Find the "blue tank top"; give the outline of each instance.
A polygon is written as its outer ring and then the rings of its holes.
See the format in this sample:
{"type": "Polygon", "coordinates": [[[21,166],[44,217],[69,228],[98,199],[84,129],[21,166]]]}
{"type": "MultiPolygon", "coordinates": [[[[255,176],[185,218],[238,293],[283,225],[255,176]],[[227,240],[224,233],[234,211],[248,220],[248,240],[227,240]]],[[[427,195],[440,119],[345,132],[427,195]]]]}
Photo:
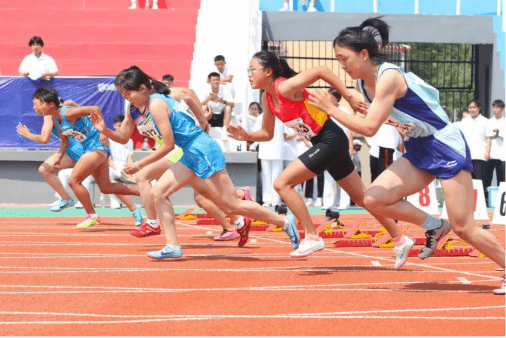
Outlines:
{"type": "MultiPolygon", "coordinates": [[[[439,91],[425,82],[413,73],[406,73],[399,67],[393,64],[382,62],[378,70],[377,81],[386,70],[394,70],[400,72],[403,76],[407,85],[407,90],[404,96],[396,100],[387,120],[384,123],[395,127],[408,138],[418,138],[432,136],[464,157],[466,157],[466,149],[465,142],[459,130],[451,124],[446,113],[442,108],[439,101],[439,91]]],[[[367,102],[372,103],[364,89],[362,80],[358,79],[357,84],[359,89],[367,102]]]]}
{"type": "MultiPolygon", "coordinates": [[[[161,99],[166,103],[170,110],[169,123],[170,121],[176,145],[184,149],[191,145],[194,140],[204,132],[193,118],[193,114],[185,103],[176,101],[175,99],[167,95],[159,94],[153,94],[150,98],[150,104],[153,99],[161,99]]],[[[131,110],[132,116],[140,133],[147,137],[153,138],[156,140],[162,140],[162,136],[149,110],[141,114],[137,108],[131,110]]]]}
{"type": "Polygon", "coordinates": [[[72,124],[65,116],[65,112],[67,108],[73,108],[68,106],[63,106],[61,110],[61,116],[62,122],[61,124],[57,118],[53,119],[58,126],[61,130],[63,135],[70,137],[74,139],[79,142],[84,142],[89,139],[96,137],[98,137],[99,133],[93,126],[90,120],[87,116],[79,118],[72,124]]]}

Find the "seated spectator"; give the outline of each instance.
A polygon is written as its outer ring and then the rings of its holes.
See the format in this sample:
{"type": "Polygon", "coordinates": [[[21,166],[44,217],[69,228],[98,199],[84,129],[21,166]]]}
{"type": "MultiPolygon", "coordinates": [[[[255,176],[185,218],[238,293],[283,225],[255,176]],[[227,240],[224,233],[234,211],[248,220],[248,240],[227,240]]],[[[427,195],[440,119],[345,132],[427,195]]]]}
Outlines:
{"type": "MultiPolygon", "coordinates": [[[[65,168],[58,171],[58,177],[66,191],[69,186],[68,182],[74,168],[65,168]]],[[[60,211],[61,209],[60,203],[62,198],[58,193],[54,193],[57,200],[50,204],[51,211],[60,211]]],[[[91,184],[94,180],[90,174],[86,179],[82,181],[82,184],[90,194],[91,197],[90,188],[91,184]]],[[[84,208],[79,200],[75,205],[75,208],[80,209],[84,208]]]]}
{"type": "Polygon", "coordinates": [[[172,88],[173,86],[174,77],[172,76],[173,75],[167,74],[162,77],[162,81],[168,88],[172,88]]]}
{"type": "Polygon", "coordinates": [[[33,53],[26,56],[23,60],[19,68],[19,76],[27,76],[34,80],[41,78],[49,81],[53,77],[58,76],[58,69],[55,62],[53,58],[43,53],[42,50],[44,43],[41,37],[35,36],[30,39],[28,45],[32,48],[33,53]]]}
{"type": "Polygon", "coordinates": [[[235,99],[235,91],[232,80],[233,80],[233,70],[229,68],[226,64],[226,63],[225,59],[223,55],[217,55],[214,59],[214,64],[216,68],[216,72],[220,75],[220,84],[226,87],[229,91],[232,97],[232,100],[235,99]]]}
{"type": "MultiPolygon", "coordinates": [[[[213,72],[208,75],[208,80],[210,84],[210,92],[200,96],[206,98],[201,101],[205,115],[208,120],[211,127],[222,127],[227,126],[230,122],[232,110],[234,106],[230,93],[224,86],[220,85],[220,77],[218,73],[213,72]]],[[[226,131],[222,134],[226,136],[226,131]]]]}
{"type": "MultiPolygon", "coordinates": [[[[310,3],[307,9],[307,12],[317,12],[318,10],[314,7],[316,0],[310,0],[310,3]]],[[[282,8],[278,11],[289,11],[289,0],[284,0],[284,4],[282,8]]],[[[306,5],[307,1],[308,0],[300,0],[301,5],[304,6],[306,5]]]]}

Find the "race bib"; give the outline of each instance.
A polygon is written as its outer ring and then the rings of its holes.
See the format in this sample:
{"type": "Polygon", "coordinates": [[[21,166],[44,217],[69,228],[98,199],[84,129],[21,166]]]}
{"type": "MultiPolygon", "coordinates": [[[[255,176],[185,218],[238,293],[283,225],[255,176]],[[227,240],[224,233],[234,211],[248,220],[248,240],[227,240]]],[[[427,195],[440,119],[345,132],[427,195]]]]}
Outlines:
{"type": "Polygon", "coordinates": [[[405,123],[401,122],[390,116],[388,116],[387,121],[386,119],[385,124],[393,126],[401,133],[404,134],[409,131],[414,127],[414,124],[412,123],[405,123]]]}
{"type": "Polygon", "coordinates": [[[301,135],[308,140],[309,140],[316,135],[308,125],[303,122],[302,117],[301,119],[300,117],[296,119],[291,121],[285,122],[285,125],[290,128],[293,128],[296,132],[297,134],[301,135]]]}
{"type": "Polygon", "coordinates": [[[78,131],[75,131],[71,129],[68,129],[61,133],[66,136],[74,138],[76,141],[81,142],[85,141],[87,138],[85,135],[78,131]]]}
{"type": "Polygon", "coordinates": [[[199,124],[195,115],[191,109],[184,100],[180,100],[182,101],[179,101],[175,104],[173,110],[181,112],[192,118],[195,122],[198,127],[199,124]]]}
{"type": "Polygon", "coordinates": [[[156,140],[161,138],[161,136],[158,132],[153,123],[147,123],[149,124],[139,125],[137,127],[139,133],[148,138],[152,138],[156,140]]]}

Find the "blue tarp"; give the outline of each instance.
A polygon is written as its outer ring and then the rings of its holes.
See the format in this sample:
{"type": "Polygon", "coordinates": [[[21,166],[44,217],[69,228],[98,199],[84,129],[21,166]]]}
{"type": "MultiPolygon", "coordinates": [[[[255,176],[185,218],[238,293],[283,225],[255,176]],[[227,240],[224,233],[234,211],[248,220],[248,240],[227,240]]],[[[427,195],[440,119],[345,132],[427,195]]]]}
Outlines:
{"type": "Polygon", "coordinates": [[[39,134],[43,123],[43,117],[37,115],[33,108],[32,96],[39,87],[47,87],[56,89],[63,100],[72,100],[82,106],[96,105],[100,107],[108,127],[112,128],[114,116],[124,114],[124,101],[120,94],[115,87],[113,78],[54,78],[49,81],[40,79],[36,81],[23,77],[0,77],[0,148],[48,149],[59,148],[60,142],[52,136],[49,143],[45,145],[37,143],[22,137],[16,132],[16,126],[20,122],[28,127],[34,134],[39,134]]]}

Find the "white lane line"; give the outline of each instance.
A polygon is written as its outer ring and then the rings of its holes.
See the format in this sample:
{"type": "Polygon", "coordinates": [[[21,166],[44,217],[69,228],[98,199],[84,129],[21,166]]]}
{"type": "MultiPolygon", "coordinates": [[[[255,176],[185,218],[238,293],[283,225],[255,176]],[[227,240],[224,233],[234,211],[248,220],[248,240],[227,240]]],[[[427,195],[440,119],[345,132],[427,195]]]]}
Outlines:
{"type": "Polygon", "coordinates": [[[382,266],[380,262],[376,261],[371,261],[371,264],[374,266],[381,267],[382,266]]]}
{"type": "MultiPolygon", "coordinates": [[[[502,280],[502,277],[498,277],[479,274],[472,272],[461,271],[439,267],[434,266],[426,264],[407,262],[406,266],[408,265],[427,268],[428,269],[434,269],[439,271],[452,273],[459,274],[464,274],[474,276],[476,277],[489,278],[497,280],[502,280]]],[[[356,252],[344,251],[333,249],[325,248],[323,250],[337,254],[345,254],[367,259],[376,259],[381,260],[388,261],[392,263],[396,261],[394,259],[377,256],[371,256],[363,254],[356,252]]],[[[280,243],[288,244],[287,241],[281,241],[276,239],[268,238],[263,238],[269,241],[280,243]]],[[[205,229],[204,227],[200,227],[201,229],[205,229]]],[[[199,227],[195,225],[191,226],[199,227]]],[[[396,270],[391,270],[392,272],[396,270]]]]}
{"type": "Polygon", "coordinates": [[[456,277],[457,281],[458,280],[463,284],[471,284],[473,283],[464,277],[456,277]]]}

